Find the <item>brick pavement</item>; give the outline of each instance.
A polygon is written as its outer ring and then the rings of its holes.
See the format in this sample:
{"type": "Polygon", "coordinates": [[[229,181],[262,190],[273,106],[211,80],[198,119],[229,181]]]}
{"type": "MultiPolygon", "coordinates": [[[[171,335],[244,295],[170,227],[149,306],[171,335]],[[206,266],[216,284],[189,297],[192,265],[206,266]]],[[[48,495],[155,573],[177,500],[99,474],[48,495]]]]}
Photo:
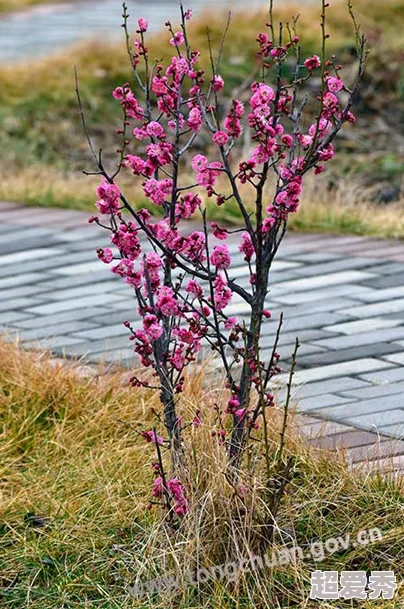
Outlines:
{"type": "MultiPolygon", "coordinates": [[[[400,243],[350,236],[291,234],[285,239],[273,268],[269,301],[274,318],[265,325],[263,354],[270,352],[279,314],[284,311],[285,321],[280,346],[281,354],[287,359],[291,354],[296,334],[301,342],[298,371],[294,379],[293,402],[299,411],[313,418],[320,429],[324,420],[327,426],[340,425],[345,439],[350,437],[357,455],[366,454],[368,461],[391,454],[393,443],[387,443],[388,436],[397,439],[404,437],[404,245],[400,243]],[[382,435],[378,451],[369,448],[369,438],[375,438],[375,432],[382,435]]],[[[122,362],[127,365],[134,363],[127,332],[122,323],[126,318],[136,322],[136,307],[130,289],[111,275],[106,267],[96,259],[95,249],[106,244],[105,233],[97,227],[87,225],[87,213],[54,209],[36,209],[2,202],[0,209],[0,328],[11,337],[18,336],[25,348],[49,348],[56,356],[85,357],[89,361],[122,362]]],[[[230,244],[235,253],[233,274],[245,281],[246,271],[234,243],[230,244]]],[[[244,315],[244,304],[235,298],[230,307],[235,314],[244,315]]],[[[335,431],[327,442],[335,449],[338,435],[335,431]]],[[[401,454],[402,443],[394,441],[394,454],[401,454]]]]}

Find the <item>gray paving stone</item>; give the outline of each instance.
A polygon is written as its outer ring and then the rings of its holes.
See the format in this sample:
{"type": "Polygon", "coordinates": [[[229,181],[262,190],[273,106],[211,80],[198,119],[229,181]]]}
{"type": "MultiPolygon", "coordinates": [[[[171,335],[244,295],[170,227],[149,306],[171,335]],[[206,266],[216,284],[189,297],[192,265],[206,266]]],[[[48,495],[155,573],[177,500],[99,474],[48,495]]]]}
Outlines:
{"type": "Polygon", "coordinates": [[[7,234],[3,235],[0,241],[0,246],[9,245],[15,242],[19,243],[21,252],[26,248],[24,244],[32,238],[42,238],[48,240],[55,238],[54,231],[49,229],[41,228],[37,226],[34,226],[30,228],[25,228],[15,225],[8,225],[7,234]]]}
{"type": "Polygon", "coordinates": [[[319,406],[318,409],[328,416],[338,416],[339,420],[346,420],[353,417],[360,416],[366,416],[370,414],[382,412],[404,408],[404,400],[402,395],[398,394],[386,396],[382,399],[378,398],[371,399],[367,399],[363,401],[353,401],[353,398],[345,398],[350,403],[328,408],[319,406]]]}
{"type": "Polygon", "coordinates": [[[44,289],[45,288],[40,287],[40,284],[32,284],[30,285],[26,285],[3,290],[0,289],[0,301],[5,300],[10,300],[21,296],[25,296],[38,295],[39,298],[41,298],[40,293],[44,294],[44,298],[48,299],[48,295],[44,289]]]}
{"type": "MultiPolygon", "coordinates": [[[[109,293],[98,294],[80,299],[76,299],[63,301],[55,301],[51,303],[41,305],[27,308],[28,312],[40,315],[54,314],[63,311],[88,307],[94,307],[98,304],[101,306],[107,304],[114,304],[115,307],[121,302],[121,298],[109,293]]],[[[25,304],[24,306],[29,306],[25,304]]]]}
{"type": "Polygon", "coordinates": [[[45,273],[32,273],[22,274],[18,273],[0,280],[0,290],[7,289],[22,285],[33,285],[44,280],[49,279],[49,275],[45,273]]]}
{"type": "Polygon", "coordinates": [[[19,332],[22,342],[41,339],[43,338],[58,337],[71,334],[71,333],[93,328],[93,324],[83,321],[78,321],[76,322],[67,322],[63,324],[61,323],[56,325],[39,328],[34,327],[31,329],[24,330],[19,332]]]}
{"type": "Polygon", "coordinates": [[[362,284],[371,287],[375,289],[386,289],[390,288],[395,287],[404,283],[404,263],[391,263],[400,269],[394,273],[390,273],[384,272],[382,276],[376,276],[369,280],[365,280],[362,284]]]}
{"type": "Polygon", "coordinates": [[[340,405],[345,404],[349,402],[353,402],[353,398],[344,398],[337,395],[329,394],[323,394],[298,400],[297,405],[298,411],[307,412],[314,410],[322,409],[328,407],[340,405]]]}
{"type": "MultiPolygon", "coordinates": [[[[129,294],[125,297],[121,296],[119,301],[115,302],[113,307],[116,311],[121,310],[126,311],[127,314],[134,316],[135,312],[137,308],[134,297],[129,294]]],[[[234,313],[235,315],[235,308],[233,308],[234,313]]]]}
{"type": "Polygon", "coordinates": [[[133,350],[127,349],[121,349],[119,350],[107,351],[104,353],[94,354],[93,356],[95,361],[110,363],[123,364],[127,366],[129,365],[136,366],[136,359],[133,350]]]}
{"type": "MultiPolygon", "coordinates": [[[[355,301],[347,298],[333,298],[329,299],[322,299],[315,301],[311,301],[307,303],[301,303],[296,306],[292,306],[288,305],[286,309],[285,306],[280,307],[278,303],[276,306],[269,307],[273,317],[279,318],[280,313],[284,312],[285,319],[289,319],[307,314],[330,313],[338,312],[340,314],[344,314],[344,309],[356,305],[355,301]]],[[[391,320],[390,325],[399,325],[400,322],[391,320]]],[[[335,333],[339,332],[335,329],[335,333]]],[[[335,326],[329,326],[333,328],[335,326]]]]}
{"type": "Polygon", "coordinates": [[[367,269],[377,261],[367,258],[354,257],[350,258],[344,256],[332,261],[316,264],[309,265],[296,270],[296,274],[302,275],[306,277],[337,273],[341,271],[344,271],[356,269],[367,269]]]}
{"type": "Polygon", "coordinates": [[[23,263],[26,261],[37,260],[44,258],[50,258],[54,256],[62,254],[64,250],[57,248],[53,248],[39,248],[30,250],[20,251],[15,253],[3,255],[0,256],[0,266],[7,265],[14,265],[14,273],[15,271],[15,265],[23,263]]]}
{"type": "Polygon", "coordinates": [[[294,395],[296,395],[297,399],[309,397],[330,393],[339,393],[345,397],[350,397],[351,392],[365,390],[368,388],[373,389],[373,387],[366,382],[354,377],[345,376],[347,377],[333,378],[322,381],[309,383],[295,389],[294,395]]]}
{"type": "Polygon", "coordinates": [[[381,371],[373,371],[369,373],[359,373],[361,379],[367,381],[371,383],[377,384],[384,385],[388,383],[393,383],[397,382],[404,381],[404,367],[396,367],[388,369],[384,369],[381,371]]]}
{"type": "Polygon", "coordinates": [[[0,301],[0,312],[5,311],[10,311],[22,309],[26,309],[32,305],[36,305],[40,306],[41,301],[35,297],[22,297],[18,298],[12,298],[14,299],[0,301]]]}
{"type": "Polygon", "coordinates": [[[290,259],[310,264],[312,264],[327,262],[333,260],[339,260],[341,257],[341,255],[336,253],[330,252],[312,252],[308,253],[302,253],[293,255],[290,259]]]}
{"type": "Polygon", "coordinates": [[[365,294],[361,296],[361,302],[372,303],[394,299],[404,297],[404,285],[397,286],[388,288],[376,290],[372,293],[365,294]]]}
{"type": "MultiPolygon", "coordinates": [[[[345,425],[331,421],[327,421],[319,419],[312,419],[315,421],[309,425],[304,425],[302,430],[303,434],[312,440],[316,438],[319,440],[324,441],[329,440],[337,434],[343,433],[344,436],[351,432],[352,434],[352,428],[345,425]]],[[[304,417],[307,415],[303,415],[304,417]]],[[[357,432],[360,433],[364,432],[357,432]]]]}
{"type": "Polygon", "coordinates": [[[113,337],[124,336],[129,338],[130,334],[129,329],[122,325],[115,325],[103,325],[100,329],[100,327],[95,328],[78,332],[74,332],[74,336],[84,339],[91,340],[101,340],[106,338],[113,337]]]}
{"type": "MultiPolygon", "coordinates": [[[[382,359],[386,359],[385,360],[393,363],[396,364],[404,365],[404,352],[402,351],[400,353],[396,353],[392,355],[387,355],[382,359]]],[[[401,350],[403,350],[404,349],[403,342],[397,346],[401,348],[401,350]]],[[[392,345],[394,344],[393,342],[392,345]]]]}
{"type": "MultiPolygon", "coordinates": [[[[62,290],[51,291],[47,293],[49,300],[62,300],[76,298],[74,297],[81,298],[89,295],[106,293],[112,291],[116,295],[121,284],[115,280],[106,281],[87,285],[83,285],[62,290]]],[[[125,286],[126,288],[124,292],[127,297],[132,291],[129,286],[125,286]]]]}
{"type": "Polygon", "coordinates": [[[116,350],[129,350],[131,343],[129,339],[129,335],[126,336],[112,337],[101,340],[93,341],[87,340],[87,341],[76,346],[69,347],[69,354],[74,355],[104,354],[109,351],[116,350]]]}
{"type": "Polygon", "coordinates": [[[90,320],[95,325],[104,325],[107,319],[109,323],[115,323],[115,321],[110,322],[110,314],[113,312],[105,307],[89,307],[81,309],[73,309],[51,315],[44,315],[42,316],[30,314],[28,319],[28,313],[24,313],[25,319],[22,321],[17,321],[13,323],[13,326],[18,329],[31,329],[35,324],[35,327],[43,327],[71,321],[90,320]],[[101,321],[99,322],[94,319],[96,315],[101,321]]]}
{"type": "Polygon", "coordinates": [[[391,383],[379,385],[364,386],[360,388],[352,388],[340,390],[337,392],[342,396],[355,398],[361,400],[376,398],[383,398],[389,395],[398,394],[404,394],[404,382],[391,383]]]}
{"type": "MultiPolygon", "coordinates": [[[[368,272],[380,273],[382,279],[389,275],[400,274],[404,274],[404,262],[398,262],[384,261],[382,268],[378,265],[373,268],[368,269],[368,272]]],[[[383,286],[383,285],[379,287],[391,287],[389,286],[383,286]]]]}
{"type": "Polygon", "coordinates": [[[103,326],[107,321],[109,325],[110,324],[121,324],[127,320],[132,322],[136,321],[139,317],[137,313],[135,304],[134,302],[132,308],[122,311],[110,310],[107,315],[102,314],[92,317],[92,321],[98,325],[103,326]]]}
{"type": "Polygon", "coordinates": [[[74,264],[70,264],[67,266],[58,266],[57,273],[61,275],[75,275],[89,272],[94,273],[103,272],[105,265],[97,259],[96,260],[74,264]]]}
{"type": "MultiPolygon", "coordinates": [[[[108,268],[104,264],[104,269],[96,273],[84,273],[79,275],[65,276],[47,275],[45,279],[42,283],[42,285],[51,290],[55,290],[70,289],[84,285],[85,286],[90,283],[93,285],[97,285],[106,281],[110,281],[113,276],[108,268]]],[[[124,284],[116,277],[117,286],[124,284]]]]}
{"type": "Polygon", "coordinates": [[[64,231],[60,233],[60,237],[61,241],[68,243],[85,243],[90,242],[95,239],[97,235],[101,238],[105,238],[106,233],[104,229],[99,228],[96,226],[83,225],[83,228],[71,230],[64,231]]]}
{"type": "Polygon", "coordinates": [[[395,300],[391,300],[379,302],[374,304],[362,305],[346,309],[345,313],[359,318],[363,318],[386,315],[390,313],[404,312],[404,299],[397,299],[395,300]]]}
{"type": "MultiPolygon", "coordinates": [[[[313,382],[342,376],[353,375],[362,375],[365,381],[367,373],[394,367],[391,363],[369,357],[368,358],[317,367],[312,369],[308,369],[298,372],[294,377],[294,385],[299,384],[313,382]]],[[[288,375],[284,375],[279,378],[280,382],[288,380],[288,375]]]]}
{"type": "Polygon", "coordinates": [[[286,332],[296,331],[299,336],[298,330],[302,329],[303,330],[314,328],[322,328],[329,325],[340,322],[346,318],[342,312],[336,313],[330,313],[324,312],[302,315],[297,317],[289,318],[288,319],[287,312],[285,312],[283,329],[286,332]]]}
{"type": "Polygon", "coordinates": [[[28,349],[43,350],[50,350],[54,351],[58,350],[60,354],[66,349],[71,346],[79,344],[85,341],[81,339],[72,337],[73,336],[58,336],[60,337],[47,338],[43,338],[26,342],[24,342],[24,347],[28,349]]]}
{"type": "Polygon", "coordinates": [[[386,317],[376,317],[374,318],[368,318],[347,322],[326,327],[324,327],[324,330],[337,333],[341,333],[347,335],[369,332],[380,329],[396,327],[404,323],[404,320],[396,319],[390,319],[386,317]]]}
{"type": "Polygon", "coordinates": [[[298,365],[303,368],[329,364],[360,359],[370,355],[373,357],[387,356],[383,358],[390,362],[397,363],[401,362],[394,362],[394,357],[404,356],[404,354],[396,353],[401,351],[402,347],[394,345],[390,343],[374,343],[370,349],[368,344],[356,347],[352,347],[344,349],[338,349],[331,351],[315,352],[298,358],[298,365]],[[390,354],[396,352],[394,356],[390,354]]]}
{"type": "Polygon", "coordinates": [[[390,436],[394,438],[404,439],[404,423],[396,423],[388,425],[383,425],[379,427],[379,431],[381,434],[390,436]]]}
{"type": "Polygon", "coordinates": [[[391,341],[395,343],[402,338],[404,339],[404,326],[398,326],[398,327],[382,329],[374,331],[336,337],[328,339],[328,338],[316,341],[313,341],[313,344],[334,350],[362,347],[366,345],[374,345],[370,351],[377,347],[379,343],[391,341]]]}
{"type": "Polygon", "coordinates": [[[360,294],[373,291],[371,288],[361,285],[347,284],[343,284],[334,286],[297,293],[281,293],[275,285],[270,297],[276,302],[292,305],[304,302],[316,301],[324,299],[329,299],[333,297],[340,297],[347,296],[350,298],[355,297],[360,294]]]}
{"type": "Polygon", "coordinates": [[[372,429],[376,428],[381,433],[385,431],[387,426],[398,424],[404,424],[404,410],[392,410],[381,412],[372,413],[372,414],[354,417],[349,417],[343,420],[346,423],[364,429],[372,429]]]}
{"type": "MultiPolygon", "coordinates": [[[[324,349],[305,343],[300,345],[298,355],[298,365],[302,357],[307,356],[313,354],[318,354],[321,359],[321,353],[327,353],[324,349]]],[[[281,351],[282,361],[289,360],[292,356],[295,347],[295,343],[285,344],[280,343],[278,351],[281,351]]],[[[261,355],[262,360],[267,360],[271,357],[273,346],[273,341],[267,340],[262,342],[261,355]]]]}
{"type": "Polygon", "coordinates": [[[277,289],[286,293],[300,291],[310,291],[314,289],[319,289],[330,286],[334,287],[339,284],[343,284],[359,282],[372,277],[372,274],[362,271],[349,270],[336,273],[320,275],[308,278],[304,278],[278,284],[277,289]]]}
{"type": "Polygon", "coordinates": [[[27,313],[14,311],[5,311],[7,312],[2,312],[0,316],[0,322],[2,326],[4,326],[10,324],[20,323],[22,320],[26,320],[29,316],[27,313]]]}
{"type": "Polygon", "coordinates": [[[354,447],[349,450],[348,457],[349,461],[353,463],[366,462],[366,464],[373,461],[384,461],[383,457],[396,457],[403,454],[403,450],[402,446],[395,446],[391,440],[385,441],[377,441],[371,446],[354,447]]]}
{"type": "MultiPolygon", "coordinates": [[[[279,346],[285,370],[297,333],[301,343],[299,366],[310,366],[310,370],[299,370],[294,379],[293,400],[300,402],[299,408],[333,419],[347,408],[351,417],[360,419],[357,428],[363,428],[364,419],[379,413],[371,411],[374,403],[382,403],[392,415],[384,426],[392,436],[404,422],[396,422],[397,411],[404,412],[398,401],[404,386],[404,367],[396,365],[404,362],[404,279],[404,264],[374,257],[375,247],[384,246],[383,254],[397,255],[400,250],[393,242],[387,244],[357,237],[316,236],[300,234],[288,236],[273,267],[270,278],[271,290],[267,303],[275,318],[263,326],[263,354],[271,353],[279,313],[284,310],[285,320],[279,346]],[[379,310],[366,308],[374,305],[383,307],[379,310]],[[370,385],[387,381],[392,384],[370,385]]],[[[112,364],[137,365],[129,332],[121,324],[127,319],[136,324],[140,322],[132,292],[97,259],[95,250],[106,244],[108,235],[96,227],[87,227],[85,214],[60,210],[54,212],[21,208],[15,215],[16,226],[6,227],[0,223],[0,280],[0,305],[7,303],[0,321],[3,328],[12,323],[9,333],[24,331],[24,346],[31,348],[50,348],[55,353],[79,357],[88,354],[86,359],[112,364]],[[82,228],[60,230],[61,225],[78,226],[83,221],[82,228]],[[47,223],[47,227],[36,228],[35,221],[47,223]]],[[[239,235],[228,238],[232,250],[236,251],[232,272],[243,286],[249,286],[248,272],[237,250],[239,235]]],[[[241,299],[235,296],[232,306],[234,312],[247,312],[241,299]]],[[[320,420],[315,425],[344,425],[346,420],[326,424],[320,420]]],[[[189,223],[189,232],[197,227],[195,223],[189,223]]],[[[285,373],[279,381],[288,379],[285,373]]]]}

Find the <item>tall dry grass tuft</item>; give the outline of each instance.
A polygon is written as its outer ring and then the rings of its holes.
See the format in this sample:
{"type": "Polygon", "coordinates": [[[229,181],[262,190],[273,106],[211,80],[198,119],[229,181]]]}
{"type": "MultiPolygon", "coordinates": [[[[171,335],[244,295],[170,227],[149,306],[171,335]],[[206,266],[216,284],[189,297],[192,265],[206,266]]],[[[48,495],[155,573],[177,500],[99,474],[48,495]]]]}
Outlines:
{"type": "MultiPolygon", "coordinates": [[[[220,381],[211,379],[206,368],[194,371],[181,413],[186,423],[199,407],[203,414],[203,426],[186,434],[188,460],[185,484],[192,510],[173,529],[164,510],[156,506],[148,510],[155,458],[153,449],[137,433],[156,424],[150,409],[158,404],[154,392],[126,387],[126,372],[100,368],[85,376],[81,363],[57,363],[48,354],[22,351],[16,345],[2,342],[0,348],[0,597],[4,608],[31,607],[35,609],[84,608],[120,608],[209,609],[294,607],[300,609],[318,606],[307,601],[310,572],[316,569],[395,569],[398,581],[404,575],[402,546],[404,503],[402,487],[397,479],[351,472],[328,454],[315,455],[302,442],[292,422],[287,437],[285,458],[293,458],[292,476],[276,520],[273,541],[269,547],[264,543],[270,508],[262,489],[266,481],[262,438],[257,434],[255,456],[242,474],[249,492],[236,488],[226,474],[226,453],[210,433],[217,423],[215,405],[222,405],[223,391],[220,381]],[[248,557],[251,551],[261,555],[296,544],[306,550],[309,543],[378,526],[384,533],[383,541],[367,546],[349,547],[346,551],[326,556],[321,565],[313,559],[297,559],[276,567],[239,574],[234,581],[219,581],[190,585],[186,577],[187,569],[207,568],[248,557]],[[127,585],[171,574],[179,577],[180,591],[148,595],[136,602],[127,593],[127,585]]],[[[282,419],[274,410],[268,425],[270,455],[275,459],[282,419]]],[[[362,607],[397,609],[397,604],[375,602],[362,607]]]]}

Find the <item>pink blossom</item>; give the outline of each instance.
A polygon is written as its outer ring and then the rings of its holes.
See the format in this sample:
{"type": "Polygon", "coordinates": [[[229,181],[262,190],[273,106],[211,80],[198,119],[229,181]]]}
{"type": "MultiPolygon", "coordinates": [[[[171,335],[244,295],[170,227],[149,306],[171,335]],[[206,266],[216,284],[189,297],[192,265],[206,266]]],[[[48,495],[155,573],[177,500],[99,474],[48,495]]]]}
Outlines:
{"type": "Polygon", "coordinates": [[[157,317],[152,314],[147,314],[143,319],[143,326],[144,330],[149,337],[153,340],[158,340],[163,333],[163,329],[159,323],[157,317]]]}
{"type": "Polygon", "coordinates": [[[305,60],[304,65],[307,69],[311,71],[320,67],[321,65],[321,61],[318,55],[314,55],[305,60]]]}
{"type": "Polygon", "coordinates": [[[167,286],[160,287],[158,294],[158,298],[156,304],[157,309],[165,316],[173,316],[178,315],[179,311],[178,304],[175,297],[173,289],[167,286]]]}
{"type": "Polygon", "coordinates": [[[156,443],[160,445],[163,445],[164,441],[164,439],[160,436],[156,434],[153,430],[151,430],[147,432],[141,432],[141,434],[145,439],[147,443],[156,443]]]}
{"type": "Polygon", "coordinates": [[[213,89],[217,92],[224,88],[224,82],[223,78],[219,75],[214,75],[211,81],[213,89]]]}
{"type": "Polygon", "coordinates": [[[227,282],[223,276],[220,273],[216,278],[214,282],[214,303],[218,311],[222,311],[231,301],[232,297],[232,293],[230,289],[227,284],[227,282]]]}
{"type": "Polygon", "coordinates": [[[136,139],[140,140],[140,141],[148,139],[148,134],[145,128],[143,127],[141,128],[134,128],[133,133],[136,139]]]}
{"type": "Polygon", "coordinates": [[[185,219],[189,218],[194,214],[196,210],[201,204],[201,200],[196,194],[192,193],[187,193],[181,196],[176,206],[176,212],[179,218],[185,219]]]}
{"type": "Polygon", "coordinates": [[[335,93],[341,91],[344,85],[343,84],[342,80],[336,77],[327,77],[326,80],[327,87],[330,92],[335,93]]]}
{"type": "Polygon", "coordinates": [[[243,232],[241,238],[242,240],[238,248],[241,253],[244,253],[245,259],[248,263],[252,258],[255,252],[254,246],[250,236],[248,232],[243,232]]]}
{"type": "Polygon", "coordinates": [[[121,105],[125,110],[127,117],[140,120],[144,118],[144,114],[143,110],[129,87],[126,85],[123,87],[119,87],[114,90],[113,93],[114,98],[120,101],[121,105]]]}
{"type": "Polygon", "coordinates": [[[160,284],[160,280],[159,271],[163,265],[163,263],[160,257],[157,253],[153,252],[149,252],[141,263],[141,268],[142,274],[144,278],[144,284],[149,290],[149,288],[153,291],[157,290],[160,284]]]}
{"type": "Polygon", "coordinates": [[[119,263],[111,268],[112,273],[124,278],[125,282],[132,286],[136,288],[140,288],[142,278],[140,273],[134,270],[133,261],[128,259],[122,258],[119,263]]]}
{"type": "Polygon", "coordinates": [[[159,476],[154,480],[152,492],[152,496],[155,497],[160,497],[163,495],[164,489],[163,480],[161,476],[159,476]]]}
{"type": "Polygon", "coordinates": [[[202,126],[203,123],[202,118],[202,114],[200,110],[201,109],[194,107],[196,108],[192,108],[190,112],[188,117],[187,124],[190,128],[191,129],[196,132],[200,130],[202,126]]]}
{"type": "Polygon", "coordinates": [[[208,162],[206,157],[200,154],[197,154],[193,159],[191,164],[192,168],[195,172],[202,172],[207,168],[208,162]]]}
{"type": "Polygon", "coordinates": [[[216,268],[221,270],[226,269],[230,266],[231,260],[230,254],[227,245],[222,244],[214,247],[212,253],[210,257],[210,261],[216,268]]]}
{"type": "Polygon", "coordinates": [[[161,138],[164,134],[164,130],[162,126],[156,121],[151,121],[147,126],[146,128],[147,134],[151,136],[152,137],[161,138]]]}
{"type": "Polygon", "coordinates": [[[174,352],[170,358],[170,362],[175,369],[179,371],[181,371],[185,364],[185,356],[183,348],[180,344],[175,348],[174,352]]]}
{"type": "Polygon", "coordinates": [[[237,322],[237,318],[233,317],[229,317],[225,322],[225,324],[224,325],[226,330],[230,330],[235,326],[237,322]]]}
{"type": "Polygon", "coordinates": [[[250,100],[250,104],[253,109],[268,105],[270,101],[274,100],[275,94],[272,88],[264,83],[257,83],[252,87],[254,92],[250,100]]]}
{"type": "Polygon", "coordinates": [[[185,289],[187,293],[192,294],[196,297],[199,298],[204,295],[203,294],[203,289],[201,285],[195,280],[192,279],[188,281],[188,282],[185,289]]]}
{"type": "Polygon", "coordinates": [[[159,181],[153,178],[151,178],[143,184],[143,190],[146,196],[151,199],[154,204],[158,205],[162,205],[166,201],[167,195],[171,192],[172,186],[172,180],[166,179],[159,181]]]}
{"type": "Polygon", "coordinates": [[[300,143],[304,149],[307,149],[313,142],[313,137],[309,135],[300,135],[298,138],[300,143]]]}
{"type": "Polygon", "coordinates": [[[242,409],[237,409],[234,413],[238,420],[240,420],[244,418],[246,414],[246,408],[240,408],[242,409]]]}
{"type": "Polygon", "coordinates": [[[202,423],[202,420],[200,416],[200,410],[197,410],[192,422],[193,426],[196,428],[200,427],[202,423]]]}
{"type": "Polygon", "coordinates": [[[173,497],[174,501],[174,512],[179,516],[184,516],[189,510],[189,504],[185,496],[185,490],[182,484],[178,478],[173,478],[168,481],[167,485],[170,492],[173,497]]]}
{"type": "Polygon", "coordinates": [[[224,146],[228,143],[229,137],[224,131],[219,131],[214,134],[212,138],[214,143],[218,145],[219,146],[224,146]]]}
{"type": "Polygon", "coordinates": [[[192,17],[192,9],[188,9],[186,10],[184,15],[186,20],[190,20],[192,17]]]}
{"type": "Polygon", "coordinates": [[[184,250],[187,256],[191,261],[198,262],[203,262],[206,258],[206,241],[205,234],[200,231],[193,231],[186,239],[184,250]]]}
{"type": "Polygon", "coordinates": [[[141,32],[143,33],[147,31],[149,25],[147,20],[143,18],[139,18],[138,20],[138,24],[139,32],[141,32]]]}
{"type": "Polygon", "coordinates": [[[98,209],[101,214],[115,214],[119,211],[120,205],[120,190],[116,184],[110,184],[104,177],[102,183],[97,189],[98,200],[96,201],[96,205],[98,209]]]}
{"type": "Polygon", "coordinates": [[[113,253],[111,249],[109,248],[101,248],[97,250],[97,252],[98,258],[103,262],[107,264],[109,264],[113,259],[113,253]]]}
{"type": "Polygon", "coordinates": [[[217,222],[213,222],[212,221],[211,226],[213,229],[213,234],[217,239],[222,240],[226,240],[228,236],[228,232],[227,229],[222,228],[218,226],[217,222]]]}
{"type": "Polygon", "coordinates": [[[169,41],[172,46],[181,46],[184,42],[184,36],[182,32],[176,32],[173,37],[169,41]]]}
{"type": "Polygon", "coordinates": [[[137,156],[131,155],[126,155],[122,165],[131,169],[135,175],[140,175],[145,171],[146,167],[146,162],[141,158],[137,156]]]}
{"type": "Polygon", "coordinates": [[[309,134],[314,137],[317,133],[317,137],[323,137],[328,134],[332,127],[332,123],[328,120],[322,117],[319,121],[311,125],[309,129],[309,134]]]}
{"type": "Polygon", "coordinates": [[[287,148],[291,148],[293,144],[293,138],[291,135],[287,134],[286,134],[282,136],[281,141],[287,148]]]}

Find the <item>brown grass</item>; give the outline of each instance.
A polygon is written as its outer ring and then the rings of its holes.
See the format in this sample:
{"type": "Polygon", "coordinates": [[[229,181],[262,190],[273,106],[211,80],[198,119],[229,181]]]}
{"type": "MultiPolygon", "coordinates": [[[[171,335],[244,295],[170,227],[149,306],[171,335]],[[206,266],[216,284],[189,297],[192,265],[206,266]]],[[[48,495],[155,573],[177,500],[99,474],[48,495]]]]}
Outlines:
{"type": "MultiPolygon", "coordinates": [[[[128,582],[143,581],[168,572],[184,574],[187,567],[217,565],[247,554],[259,532],[259,521],[268,516],[266,505],[260,499],[263,476],[259,445],[254,475],[244,472],[250,491],[245,501],[238,500],[226,480],[224,451],[211,439],[212,406],[223,401],[222,385],[207,386],[202,371],[194,374],[184,397],[183,413],[187,421],[197,406],[203,409],[204,426],[187,434],[188,474],[183,476],[192,510],[176,532],[170,530],[160,509],[147,512],[154,457],[152,448],[141,440],[135,431],[153,426],[150,408],[159,404],[154,393],[130,389],[122,383],[122,374],[98,370],[94,376],[82,377],[75,366],[54,364],[46,354],[21,351],[12,344],[0,343],[0,595],[4,608],[30,607],[44,609],[100,607],[104,609],[134,607],[124,588],[128,582]],[[49,518],[45,527],[29,526],[28,513],[49,518]]],[[[294,458],[293,479],[279,515],[274,548],[281,549],[292,540],[304,548],[311,542],[374,527],[382,529],[385,539],[371,546],[351,547],[344,553],[325,557],[321,569],[394,569],[400,585],[397,600],[363,603],[363,608],[395,609],[403,591],[400,579],[404,574],[402,541],[404,500],[399,480],[349,473],[344,464],[320,455],[315,457],[291,431],[287,439],[287,455],[294,458]]],[[[307,559],[264,571],[258,577],[242,576],[234,583],[187,587],[179,593],[146,599],[134,605],[142,608],[227,609],[311,608],[318,605],[307,601],[310,574],[319,564],[307,559]]],[[[279,429],[276,416],[272,416],[269,430],[271,447],[277,448],[279,429]]]]}

